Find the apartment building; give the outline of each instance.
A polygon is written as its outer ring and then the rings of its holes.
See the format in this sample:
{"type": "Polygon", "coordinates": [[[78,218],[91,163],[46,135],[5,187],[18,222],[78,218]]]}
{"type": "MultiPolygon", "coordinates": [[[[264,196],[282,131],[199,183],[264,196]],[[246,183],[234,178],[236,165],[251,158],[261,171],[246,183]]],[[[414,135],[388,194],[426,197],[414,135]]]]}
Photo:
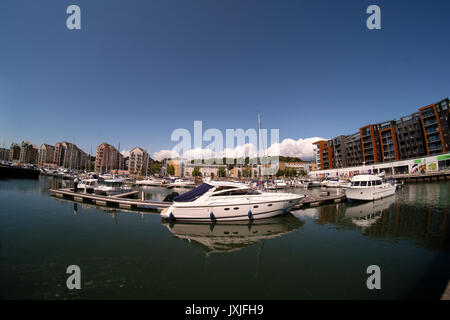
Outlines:
{"type": "Polygon", "coordinates": [[[130,173],[134,174],[143,175],[147,175],[151,173],[151,169],[153,165],[153,160],[144,149],[137,146],[130,151],[130,155],[128,161],[128,169],[130,173]]]}
{"type": "Polygon", "coordinates": [[[349,167],[363,165],[370,165],[387,162],[409,159],[422,156],[430,156],[447,152],[450,147],[449,99],[447,98],[436,103],[428,105],[409,115],[402,117],[398,120],[389,120],[381,123],[371,124],[361,127],[357,133],[347,136],[339,136],[328,141],[324,140],[316,142],[314,148],[316,155],[316,164],[318,170],[349,167]]]}
{"type": "Polygon", "coordinates": [[[23,163],[36,164],[38,161],[38,150],[36,146],[31,144],[29,141],[22,141],[20,149],[19,161],[23,163]]]}
{"type": "Polygon", "coordinates": [[[424,131],[425,143],[427,155],[432,155],[444,153],[449,149],[450,140],[449,131],[449,99],[447,98],[437,103],[429,105],[419,109],[422,126],[424,131]]]}
{"type": "Polygon", "coordinates": [[[10,150],[5,148],[0,148],[0,160],[3,161],[9,161],[9,154],[10,150]]]}
{"type": "Polygon", "coordinates": [[[95,171],[100,173],[103,172],[107,172],[113,170],[122,170],[124,167],[124,158],[122,154],[113,146],[105,142],[104,142],[97,146],[96,160],[95,163],[95,171]]]}
{"type": "Polygon", "coordinates": [[[74,144],[65,141],[56,143],[54,147],[53,160],[52,162],[58,166],[67,168],[76,169],[86,169],[88,160],[88,155],[74,144]]]}
{"type": "Polygon", "coordinates": [[[322,140],[314,143],[314,149],[316,152],[316,164],[318,169],[329,169],[333,168],[333,154],[332,143],[328,141],[324,140],[322,140]]]}
{"type": "Polygon", "coordinates": [[[42,144],[39,149],[39,153],[38,162],[40,164],[51,164],[53,163],[55,148],[56,147],[48,144],[42,144]]]}
{"type": "Polygon", "coordinates": [[[9,157],[9,161],[18,161],[20,158],[20,146],[16,143],[12,143],[10,147],[9,157]]]}

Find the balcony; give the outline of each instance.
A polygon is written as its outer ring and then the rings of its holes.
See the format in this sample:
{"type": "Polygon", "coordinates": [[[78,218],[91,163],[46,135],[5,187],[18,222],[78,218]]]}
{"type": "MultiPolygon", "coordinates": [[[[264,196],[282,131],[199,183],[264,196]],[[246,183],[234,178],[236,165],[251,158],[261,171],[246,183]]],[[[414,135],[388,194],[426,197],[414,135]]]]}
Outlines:
{"type": "Polygon", "coordinates": [[[435,114],[433,109],[426,109],[426,110],[422,112],[422,116],[424,119],[427,118],[431,117],[435,117],[435,114]]]}
{"type": "Polygon", "coordinates": [[[424,121],[424,126],[426,127],[437,124],[437,121],[435,117],[434,119],[432,119],[424,121]]]}
{"type": "Polygon", "coordinates": [[[426,134],[429,135],[436,134],[434,133],[439,133],[439,129],[436,127],[434,128],[430,128],[426,130],[426,134]]]}

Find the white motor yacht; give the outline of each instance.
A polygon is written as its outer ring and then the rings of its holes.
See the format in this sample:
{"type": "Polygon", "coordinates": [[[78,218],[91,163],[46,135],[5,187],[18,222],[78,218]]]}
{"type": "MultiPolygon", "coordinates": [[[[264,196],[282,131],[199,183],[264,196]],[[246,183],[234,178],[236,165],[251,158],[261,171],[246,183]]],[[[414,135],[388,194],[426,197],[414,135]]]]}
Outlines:
{"type": "Polygon", "coordinates": [[[351,200],[370,201],[384,198],[395,194],[396,188],[395,184],[391,183],[387,183],[383,182],[382,178],[378,176],[374,175],[358,175],[353,177],[351,181],[351,185],[346,188],[345,192],[347,199],[351,200]]]}
{"type": "Polygon", "coordinates": [[[175,220],[204,222],[215,221],[226,221],[249,220],[267,218],[286,213],[296,205],[305,195],[286,193],[269,193],[251,189],[248,185],[239,183],[213,181],[215,182],[205,182],[194,189],[178,196],[173,199],[173,204],[168,208],[161,212],[162,218],[175,220]]]}
{"type": "Polygon", "coordinates": [[[119,179],[115,178],[117,179],[111,179],[105,180],[99,184],[95,189],[94,187],[95,194],[104,195],[105,195],[109,196],[124,193],[129,192],[133,189],[129,186],[125,185],[123,179],[119,179]]]}
{"type": "Polygon", "coordinates": [[[95,188],[98,187],[98,179],[83,179],[78,183],[77,188],[78,189],[86,193],[93,193],[95,188]]]}

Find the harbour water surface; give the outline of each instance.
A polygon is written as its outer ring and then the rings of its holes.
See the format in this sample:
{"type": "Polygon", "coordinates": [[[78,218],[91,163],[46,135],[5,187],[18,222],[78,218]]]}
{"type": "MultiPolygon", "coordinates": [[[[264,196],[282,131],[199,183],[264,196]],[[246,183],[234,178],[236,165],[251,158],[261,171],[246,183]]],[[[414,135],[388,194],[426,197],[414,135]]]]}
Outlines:
{"type": "MultiPolygon", "coordinates": [[[[361,204],[336,204],[296,211],[288,215],[248,223],[226,224],[209,224],[163,223],[158,213],[143,213],[111,208],[103,208],[52,197],[47,193],[53,179],[42,177],[38,180],[0,180],[0,298],[5,299],[390,299],[423,298],[439,299],[450,278],[450,183],[411,184],[406,186],[393,197],[380,201],[361,204]],[[68,265],[77,265],[81,268],[82,290],[68,290],[66,285],[68,265]],[[368,290],[366,268],[371,265],[378,265],[381,270],[381,290],[368,290]]],[[[171,190],[159,188],[145,188],[146,198],[161,199],[171,190]]],[[[293,192],[305,192],[302,188],[293,192]]]]}

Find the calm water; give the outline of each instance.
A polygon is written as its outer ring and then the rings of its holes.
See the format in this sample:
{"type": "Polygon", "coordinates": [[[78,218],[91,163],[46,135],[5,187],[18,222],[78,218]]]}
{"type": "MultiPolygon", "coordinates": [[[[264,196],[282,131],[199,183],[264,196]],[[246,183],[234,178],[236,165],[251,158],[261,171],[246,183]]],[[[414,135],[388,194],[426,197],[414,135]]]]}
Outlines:
{"type": "MultiPolygon", "coordinates": [[[[63,299],[82,298],[167,299],[363,299],[439,298],[450,278],[450,230],[449,203],[450,183],[408,185],[395,196],[382,201],[357,205],[337,204],[296,211],[289,215],[270,219],[232,225],[202,225],[178,223],[170,224],[162,222],[158,214],[99,208],[49,196],[50,177],[37,180],[0,180],[0,298],[63,299]],[[71,291],[66,288],[66,267],[74,264],[80,266],[82,274],[82,289],[71,291]],[[375,264],[381,267],[381,290],[368,291],[366,268],[375,264]]],[[[147,187],[146,198],[162,199],[168,190],[147,187]]]]}

